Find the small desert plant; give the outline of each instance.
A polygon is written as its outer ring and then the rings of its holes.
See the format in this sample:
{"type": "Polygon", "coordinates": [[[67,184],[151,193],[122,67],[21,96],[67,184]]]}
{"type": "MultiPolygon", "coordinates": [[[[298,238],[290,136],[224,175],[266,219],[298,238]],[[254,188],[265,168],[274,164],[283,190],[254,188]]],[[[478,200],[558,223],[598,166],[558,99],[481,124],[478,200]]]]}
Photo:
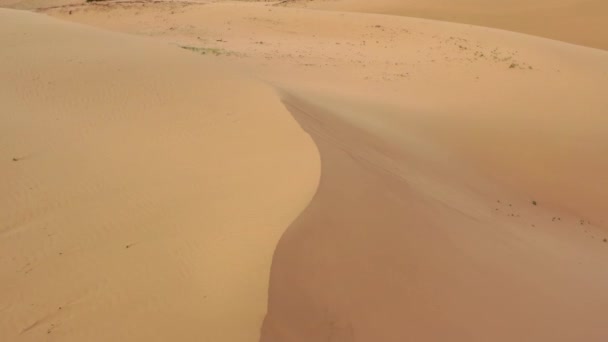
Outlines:
{"type": "Polygon", "coordinates": [[[225,49],[215,48],[200,47],[190,46],[179,46],[183,49],[197,53],[204,55],[212,55],[216,56],[225,55],[232,55],[233,53],[229,51],[223,50],[225,49]]]}
{"type": "Polygon", "coordinates": [[[535,207],[537,205],[537,201],[535,200],[533,200],[532,203],[535,207]]]}

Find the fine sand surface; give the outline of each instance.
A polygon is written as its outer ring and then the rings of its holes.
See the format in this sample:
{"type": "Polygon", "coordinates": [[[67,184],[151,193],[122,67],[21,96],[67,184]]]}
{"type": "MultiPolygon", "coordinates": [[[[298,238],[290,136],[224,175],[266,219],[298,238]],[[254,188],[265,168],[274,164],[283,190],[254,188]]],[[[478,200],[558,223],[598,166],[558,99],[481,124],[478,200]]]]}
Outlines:
{"type": "Polygon", "coordinates": [[[301,6],[318,9],[375,13],[434,19],[483,26],[499,28],[546,37],[603,49],[608,49],[608,35],[601,32],[608,32],[608,2],[604,0],[377,0],[373,1],[365,0],[288,0],[285,4],[291,6],[301,6]]]}
{"type": "MultiPolygon", "coordinates": [[[[6,98],[40,117],[60,107],[62,121],[52,127],[89,127],[74,140],[91,139],[93,147],[69,144],[81,154],[61,151],[61,162],[44,154],[48,169],[24,171],[27,159],[6,162],[10,175],[12,190],[23,178],[45,186],[44,196],[70,197],[52,208],[32,206],[53,201],[10,190],[23,206],[37,213],[19,222],[66,224],[68,229],[54,225],[53,249],[68,238],[74,250],[96,254],[74,260],[61,280],[46,272],[36,280],[64,286],[63,279],[95,282],[100,276],[108,285],[94,287],[70,316],[73,331],[105,329],[103,337],[121,340],[252,341],[276,342],[341,341],[608,341],[605,313],[608,309],[608,107],[608,51],[503,30],[378,13],[371,4],[392,4],[389,0],[366,2],[370,7],[357,9],[355,0],[274,3],[213,1],[115,2],[58,7],[39,11],[62,19],[150,38],[146,41],[52,21],[67,35],[82,34],[82,42],[105,53],[83,52],[71,38],[59,46],[43,39],[31,46],[72,56],[77,52],[102,65],[121,67],[112,74],[95,64],[84,73],[64,73],[85,84],[100,78],[129,94],[121,99],[99,90],[94,106],[87,87],[72,85],[70,95],[60,89],[39,87],[32,79],[20,76],[38,97],[22,100],[9,94],[6,98]],[[238,105],[241,121],[216,128],[209,123],[222,122],[224,108],[238,105]],[[141,236],[154,236],[141,259],[131,258],[139,245],[124,247],[141,236]],[[118,119],[113,115],[97,127],[89,121],[115,112],[121,103],[129,106],[118,119]],[[74,198],[89,198],[101,191],[107,210],[74,198]],[[180,161],[196,152],[197,161],[186,170],[180,161]],[[131,322],[113,317],[121,310],[130,312],[131,322]],[[94,268],[72,274],[72,267],[95,264],[94,268]],[[98,217],[116,210],[119,222],[98,217]],[[176,105],[190,114],[175,120],[176,105]],[[269,252],[276,246],[268,284],[269,252]],[[222,288],[212,305],[205,296],[222,288]],[[76,225],[91,225],[91,234],[76,225]],[[161,278],[154,287],[146,278],[161,278]],[[83,32],[101,37],[93,42],[83,32]],[[199,226],[213,225],[212,234],[199,226]],[[315,140],[316,150],[302,128],[315,140]],[[199,110],[201,102],[213,110],[199,110]]],[[[463,1],[461,7],[443,2],[425,2],[440,10],[475,10],[491,21],[491,11],[550,12],[558,3],[541,0],[501,2],[463,1]]],[[[40,252],[45,236],[33,235],[36,230],[22,228],[4,236],[21,236],[19,251],[10,249],[3,262],[14,256],[59,263],[66,255],[47,257],[40,252]]],[[[54,73],[69,69],[20,50],[6,50],[41,70],[54,73]]],[[[590,25],[577,25],[572,37],[545,35],[584,45],[583,39],[606,39],[590,25]]],[[[52,140],[20,122],[28,131],[7,139],[11,144],[52,140]]],[[[588,15],[581,1],[560,1],[571,7],[565,21],[588,15]]],[[[7,278],[18,288],[37,285],[13,271],[7,278]]],[[[24,311],[20,319],[36,326],[52,321],[24,311]]],[[[539,31],[449,18],[441,18],[546,35],[539,31]]],[[[28,307],[28,300],[15,298],[2,313],[28,307]]],[[[58,294],[36,290],[40,302],[51,302],[58,294]]],[[[43,17],[5,12],[37,22],[51,22],[43,17]]],[[[23,212],[9,206],[5,220],[23,212]]],[[[72,296],[76,288],[70,282],[63,295],[72,296]]],[[[14,44],[29,41],[8,34],[14,44]]],[[[68,140],[66,134],[44,130],[68,140]]]]}
{"type": "Polygon", "coordinates": [[[83,0],[0,0],[0,7],[3,7],[17,9],[35,9],[51,7],[60,6],[72,5],[77,4],[83,4],[87,1],[83,0]]]}
{"type": "Polygon", "coordinates": [[[41,15],[0,9],[0,271],[0,341],[256,341],[266,309],[270,260],[279,237],[313,197],[319,174],[318,152],[312,141],[297,125],[271,88],[230,73],[221,66],[187,52],[131,37],[65,23],[41,15]]]}

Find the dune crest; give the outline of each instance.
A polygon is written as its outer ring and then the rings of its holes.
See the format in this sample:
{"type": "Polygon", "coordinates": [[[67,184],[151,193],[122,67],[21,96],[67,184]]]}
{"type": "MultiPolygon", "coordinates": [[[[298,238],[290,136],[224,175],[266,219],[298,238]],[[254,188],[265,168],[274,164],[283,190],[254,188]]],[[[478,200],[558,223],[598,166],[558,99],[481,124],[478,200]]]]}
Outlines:
{"type": "Polygon", "coordinates": [[[0,341],[39,341],[43,339],[66,341],[256,341],[266,309],[268,277],[272,253],[281,234],[312,198],[320,175],[317,148],[287,112],[274,90],[261,83],[244,78],[209,60],[176,48],[137,38],[66,23],[38,14],[0,9],[0,121],[0,174],[0,341]]]}
{"type": "MultiPolygon", "coordinates": [[[[82,276],[62,278],[90,281],[68,289],[85,289],[76,315],[45,315],[18,307],[24,299],[11,300],[8,311],[18,317],[1,328],[24,339],[61,331],[55,318],[71,323],[70,338],[86,339],[91,317],[101,319],[94,328],[118,325],[103,337],[136,340],[255,340],[261,331],[262,342],[357,341],[608,341],[604,316],[608,303],[608,157],[608,97],[608,51],[577,45],[605,41],[603,3],[574,0],[336,1],[116,1],[41,9],[44,13],[72,22],[148,37],[147,41],[53,21],[50,37],[20,29],[6,31],[6,63],[5,73],[13,83],[0,83],[8,105],[5,159],[9,189],[2,221],[11,225],[4,244],[18,260],[0,259],[12,285],[9,295],[35,292],[29,277],[41,273],[39,265],[60,262],[44,253],[64,252],[65,239],[71,235],[70,252],[87,258],[69,261],[82,276]],[[127,305],[137,308],[119,322],[115,317],[127,305]],[[10,116],[14,111],[48,119],[37,126],[32,116],[10,116]],[[104,205],[101,210],[86,201],[93,197],[104,205]],[[69,35],[56,33],[56,24],[69,29],[69,35]],[[39,159],[41,171],[25,167],[39,159]],[[92,216],[98,224],[83,231],[92,216]],[[42,140],[52,150],[38,152],[42,140]],[[408,17],[413,7],[423,18],[408,17]],[[134,261],[131,252],[146,253],[134,261]],[[275,246],[269,282],[268,267],[275,246]]],[[[34,303],[60,297],[53,291],[41,293],[34,303]]],[[[51,22],[39,19],[37,31],[51,22]]]]}
{"type": "Polygon", "coordinates": [[[608,50],[608,37],[596,33],[608,31],[608,2],[601,0],[498,0],[378,0],[374,1],[360,0],[291,0],[284,4],[290,6],[302,6],[316,9],[385,14],[423,18],[491,27],[530,34],[608,50]]]}
{"type": "MultiPolygon", "coordinates": [[[[269,311],[264,324],[261,341],[394,341],[413,340],[436,341],[570,341],[584,339],[600,342],[608,336],[602,313],[608,305],[608,274],[603,266],[608,262],[608,246],[602,237],[607,235],[606,229],[590,222],[580,222],[578,217],[534,202],[515,188],[504,186],[476,170],[434,140],[417,134],[415,127],[399,126],[400,135],[394,135],[388,120],[392,113],[378,110],[372,118],[363,118],[365,105],[358,101],[324,96],[318,99],[308,92],[304,98],[289,94],[285,100],[294,115],[315,140],[321,152],[322,172],[320,187],[311,204],[282,237],[274,257],[270,286],[269,311]]],[[[400,120],[413,122],[402,111],[400,120]]]]}

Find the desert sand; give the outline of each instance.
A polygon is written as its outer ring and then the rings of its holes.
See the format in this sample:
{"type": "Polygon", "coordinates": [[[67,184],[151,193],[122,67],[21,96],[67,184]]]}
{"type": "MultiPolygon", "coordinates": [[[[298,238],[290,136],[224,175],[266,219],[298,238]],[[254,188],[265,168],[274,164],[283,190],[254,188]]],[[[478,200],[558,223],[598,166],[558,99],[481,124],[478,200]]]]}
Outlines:
{"type": "Polygon", "coordinates": [[[409,341],[607,341],[608,275],[608,54],[601,29],[608,14],[602,2],[568,1],[338,1],[237,2],[223,1],[113,1],[88,4],[10,0],[1,4],[40,13],[1,10],[0,90],[2,114],[0,222],[0,337],[17,341],[109,341],[409,341]]]}
{"type": "Polygon", "coordinates": [[[290,6],[307,7],[316,9],[386,14],[433,19],[475,25],[497,28],[536,35],[603,49],[608,49],[608,36],[599,32],[608,32],[608,2],[601,0],[443,0],[381,0],[377,1],[357,0],[292,0],[285,3],[290,6]]]}
{"type": "Polygon", "coordinates": [[[314,195],[319,175],[319,157],[315,145],[285,110],[275,92],[263,84],[236,75],[183,50],[170,48],[148,41],[71,24],[32,13],[1,10],[0,15],[3,48],[0,54],[2,125],[0,267],[1,341],[168,341],[172,340],[223,341],[256,340],[266,309],[269,267],[278,238],[314,195]]]}

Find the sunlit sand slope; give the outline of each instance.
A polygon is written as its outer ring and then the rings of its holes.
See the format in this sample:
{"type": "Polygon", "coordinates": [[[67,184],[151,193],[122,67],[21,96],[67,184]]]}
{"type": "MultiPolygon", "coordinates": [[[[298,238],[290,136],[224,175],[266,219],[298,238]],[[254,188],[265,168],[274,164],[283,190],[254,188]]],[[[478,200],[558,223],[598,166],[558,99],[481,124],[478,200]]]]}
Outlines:
{"type": "Polygon", "coordinates": [[[271,88],[237,76],[214,63],[180,49],[130,37],[66,23],[37,14],[0,9],[0,253],[0,341],[255,341],[266,311],[268,278],[272,253],[281,234],[308,203],[316,188],[320,167],[316,147],[289,114],[271,88]]]}
{"type": "Polygon", "coordinates": [[[425,18],[499,28],[546,37],[598,48],[608,49],[608,35],[600,33],[608,31],[608,2],[601,0],[451,0],[380,0],[376,1],[356,0],[294,0],[285,3],[294,6],[305,6],[311,8],[377,13],[425,18]]]}

